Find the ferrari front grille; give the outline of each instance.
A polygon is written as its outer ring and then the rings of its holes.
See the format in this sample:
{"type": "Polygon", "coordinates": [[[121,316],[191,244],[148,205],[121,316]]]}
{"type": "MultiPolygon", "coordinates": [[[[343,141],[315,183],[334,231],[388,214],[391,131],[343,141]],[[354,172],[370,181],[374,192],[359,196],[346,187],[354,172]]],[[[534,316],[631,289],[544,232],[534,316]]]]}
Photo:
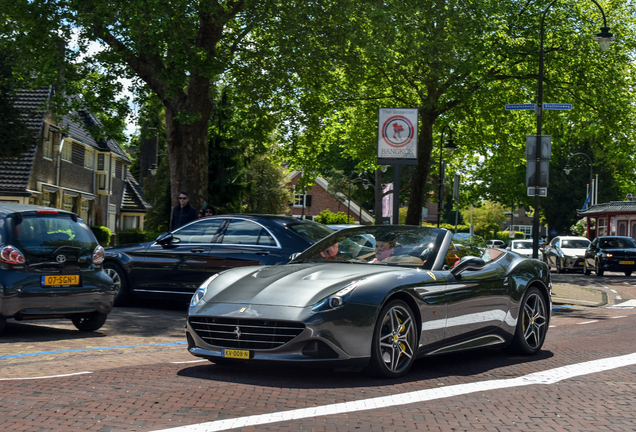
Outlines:
{"type": "Polygon", "coordinates": [[[305,324],[294,322],[265,320],[259,319],[240,319],[220,317],[206,317],[190,316],[189,321],[190,325],[197,335],[209,345],[226,348],[266,350],[277,348],[287,343],[299,335],[305,328],[305,324]]]}

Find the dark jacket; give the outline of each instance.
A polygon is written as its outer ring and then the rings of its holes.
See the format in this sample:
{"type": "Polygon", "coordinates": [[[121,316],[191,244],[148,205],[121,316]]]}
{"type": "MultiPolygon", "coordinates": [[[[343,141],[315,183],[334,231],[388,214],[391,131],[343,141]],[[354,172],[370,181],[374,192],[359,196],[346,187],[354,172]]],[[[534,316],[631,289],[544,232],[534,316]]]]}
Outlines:
{"type": "Polygon", "coordinates": [[[197,219],[197,211],[189,203],[182,208],[179,204],[173,210],[170,232],[178,228],[188,223],[197,219]]]}

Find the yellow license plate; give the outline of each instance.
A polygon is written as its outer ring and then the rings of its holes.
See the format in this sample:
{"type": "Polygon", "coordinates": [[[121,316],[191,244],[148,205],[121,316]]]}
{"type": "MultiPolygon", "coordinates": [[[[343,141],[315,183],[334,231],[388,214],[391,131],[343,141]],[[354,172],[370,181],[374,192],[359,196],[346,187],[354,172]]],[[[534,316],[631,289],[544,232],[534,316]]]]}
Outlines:
{"type": "Polygon", "coordinates": [[[242,350],[224,349],[223,352],[223,357],[227,358],[248,359],[250,358],[250,352],[246,350],[242,350]]]}
{"type": "Polygon", "coordinates": [[[626,265],[634,265],[635,262],[633,261],[620,261],[619,264],[626,265]]]}
{"type": "Polygon", "coordinates": [[[58,275],[54,276],[41,276],[41,286],[76,286],[80,284],[80,279],[79,275],[58,275]]]}

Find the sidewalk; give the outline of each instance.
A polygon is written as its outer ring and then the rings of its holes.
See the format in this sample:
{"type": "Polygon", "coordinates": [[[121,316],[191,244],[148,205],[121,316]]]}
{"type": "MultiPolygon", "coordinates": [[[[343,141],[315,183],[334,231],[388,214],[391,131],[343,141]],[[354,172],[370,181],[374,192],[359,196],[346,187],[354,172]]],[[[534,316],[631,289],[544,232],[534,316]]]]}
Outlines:
{"type": "Polygon", "coordinates": [[[553,283],[552,294],[552,300],[554,304],[563,304],[585,306],[605,306],[608,302],[607,294],[601,290],[569,284],[561,283],[553,283]]]}

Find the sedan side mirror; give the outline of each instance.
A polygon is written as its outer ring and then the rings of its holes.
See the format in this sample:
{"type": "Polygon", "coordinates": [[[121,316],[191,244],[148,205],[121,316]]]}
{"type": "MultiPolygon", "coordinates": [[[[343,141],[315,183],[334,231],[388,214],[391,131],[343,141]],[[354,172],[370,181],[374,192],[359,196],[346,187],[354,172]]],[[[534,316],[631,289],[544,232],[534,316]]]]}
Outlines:
{"type": "Polygon", "coordinates": [[[159,244],[162,245],[166,245],[171,243],[174,237],[173,237],[172,233],[168,232],[162,234],[157,237],[155,241],[159,244]]]}
{"type": "Polygon", "coordinates": [[[457,277],[463,272],[467,270],[481,270],[485,265],[484,259],[473,256],[464,256],[451,270],[451,274],[457,277]]]}

